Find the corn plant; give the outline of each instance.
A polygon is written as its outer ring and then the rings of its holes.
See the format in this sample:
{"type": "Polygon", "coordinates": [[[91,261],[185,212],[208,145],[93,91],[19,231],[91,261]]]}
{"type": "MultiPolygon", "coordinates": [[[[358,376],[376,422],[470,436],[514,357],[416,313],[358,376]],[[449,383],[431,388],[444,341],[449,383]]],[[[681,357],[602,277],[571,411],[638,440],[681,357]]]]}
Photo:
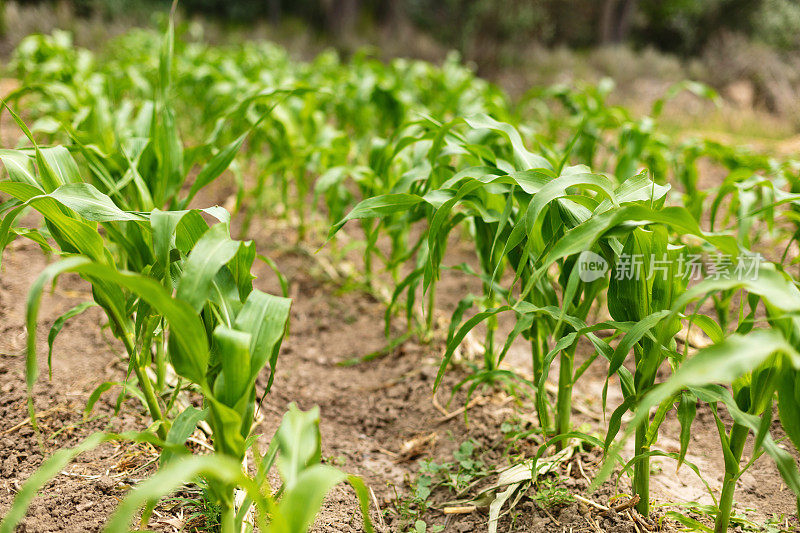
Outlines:
{"type": "MultiPolygon", "coordinates": [[[[770,433],[774,402],[777,398],[779,417],[791,443],[798,447],[797,377],[800,364],[797,348],[797,325],[794,316],[800,303],[794,282],[787,275],[764,263],[757,277],[750,279],[729,278],[704,281],[693,287],[676,300],[672,310],[673,317],[691,301],[707,298],[710,292],[722,290],[743,290],[739,322],[735,333],[724,340],[722,330],[713,322],[698,320],[717,342],[712,346],[702,349],[681,364],[666,382],[654,388],[643,397],[623,437],[611,450],[617,450],[634,429],[647,420],[654,407],[671,405],[676,399],[707,402],[711,406],[719,433],[725,468],[722,491],[716,504],[715,532],[728,531],[736,482],[763,452],[771,456],[788,487],[800,497],[800,473],[792,456],[774,441],[770,433]],[[751,432],[754,440],[753,456],[745,465],[741,464],[743,448],[751,432]],[[756,308],[763,304],[769,329],[755,327],[756,308]],[[733,422],[729,430],[717,414],[720,404],[731,415],[733,422]],[[746,305],[750,312],[743,312],[746,305]]],[[[694,409],[687,409],[682,416],[681,424],[689,428],[694,417],[694,409]]],[[[679,465],[683,460],[690,440],[682,438],[679,465]]],[[[610,470],[610,461],[605,466],[598,479],[603,480],[610,470]]]]}
{"type": "MultiPolygon", "coordinates": [[[[153,211],[150,215],[150,230],[164,239],[152,252],[164,252],[150,268],[149,275],[117,270],[108,260],[108,252],[101,242],[89,242],[88,234],[73,236],[68,243],[76,248],[68,257],[49,266],[34,284],[28,304],[28,385],[32,386],[36,378],[36,319],[42,290],[47,282],[66,272],[77,272],[91,283],[94,299],[106,313],[113,333],[122,342],[128,355],[130,368],[136,376],[136,386],[153,420],[155,433],[163,440],[183,442],[200,418],[207,418],[212,431],[216,450],[241,461],[244,457],[254,410],[256,377],[268,362],[274,374],[278,351],[288,318],[289,301],[253,289],[249,270],[255,255],[252,245],[229,240],[227,222],[208,227],[197,210],[179,213],[153,211]],[[185,384],[203,393],[206,410],[201,416],[190,406],[173,420],[170,413],[183,386],[179,383],[169,397],[163,398],[156,390],[160,379],[151,380],[147,372],[153,363],[151,354],[156,354],[158,375],[162,375],[168,362],[185,384]],[[105,253],[99,257],[76,254],[93,252],[93,246],[105,253]],[[182,254],[180,249],[188,244],[190,249],[182,254]],[[199,238],[192,242],[192,233],[199,238]]],[[[53,227],[67,232],[76,227],[89,230],[91,226],[85,219],[54,216],[46,207],[41,210],[53,227]]],[[[36,195],[25,201],[30,205],[44,205],[59,210],[58,195],[75,191],[61,187],[50,196],[36,195]]],[[[211,486],[225,514],[232,512],[232,491],[223,486],[211,486]]],[[[89,200],[101,198],[96,192],[89,200]]],[[[80,210],[79,202],[71,206],[80,210]]]]}
{"type": "MultiPolygon", "coordinates": [[[[684,274],[678,271],[680,250],[670,249],[666,228],[657,226],[649,230],[637,228],[625,240],[621,257],[612,270],[608,293],[608,306],[611,316],[618,321],[639,323],[670,309],[675,299],[685,288],[684,274]],[[622,258],[629,261],[638,257],[644,258],[641,271],[630,275],[621,271],[623,263],[622,258]]],[[[649,336],[643,336],[634,346],[634,394],[647,390],[654,385],[657,371],[667,356],[649,336]]],[[[650,466],[647,456],[636,462],[633,491],[640,496],[639,511],[645,515],[649,515],[649,488],[650,466]]],[[[680,322],[675,319],[660,322],[651,330],[657,338],[672,339],[681,328],[680,322]]],[[[648,447],[649,424],[645,422],[636,429],[635,456],[640,456],[648,447]]],[[[608,376],[614,375],[623,362],[618,357],[611,360],[608,376]]],[[[624,348],[629,348],[628,343],[622,342],[624,348]]]]}
{"type": "MultiPolygon", "coordinates": [[[[689,213],[684,208],[670,207],[655,209],[645,204],[626,206],[596,214],[569,232],[555,245],[550,253],[558,252],[556,257],[576,252],[600,238],[609,249],[618,249],[608,293],[608,310],[617,323],[601,323],[577,332],[581,335],[590,330],[611,328],[625,333],[613,350],[607,343],[593,341],[594,348],[609,361],[609,377],[615,374],[619,375],[624,401],[611,417],[606,442],[607,447],[616,434],[622,414],[634,407],[638,399],[652,389],[657,371],[666,358],[673,358],[675,351],[673,338],[681,326],[669,312],[684,283],[676,271],[678,250],[670,247],[666,227],[670,228],[680,236],[692,235],[734,257],[739,253],[734,238],[703,233],[689,213]],[[644,261],[637,273],[628,277],[619,276],[623,258],[644,257],[644,261]],[[634,353],[635,372],[631,378],[622,365],[632,349],[634,353]]],[[[658,427],[663,419],[661,412],[651,424],[644,419],[637,427],[637,464],[647,464],[647,451],[657,436],[658,427]]],[[[641,498],[639,508],[645,515],[649,510],[649,469],[639,466],[634,473],[634,488],[641,498]]],[[[552,264],[549,258],[541,267],[552,264]]]]}

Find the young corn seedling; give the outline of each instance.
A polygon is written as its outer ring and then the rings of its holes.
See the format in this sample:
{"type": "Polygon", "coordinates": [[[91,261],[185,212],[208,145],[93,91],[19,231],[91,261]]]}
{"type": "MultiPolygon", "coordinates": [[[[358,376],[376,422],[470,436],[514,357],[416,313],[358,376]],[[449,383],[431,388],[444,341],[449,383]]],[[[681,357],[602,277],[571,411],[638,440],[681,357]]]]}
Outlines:
{"type": "MultiPolygon", "coordinates": [[[[241,462],[247,449],[256,396],[256,377],[268,363],[273,374],[281,341],[288,321],[289,300],[253,290],[250,268],[256,253],[252,245],[230,240],[227,223],[220,223],[209,228],[198,211],[150,213],[150,227],[156,241],[153,252],[167,263],[155,262],[148,275],[118,270],[107,261],[107,252],[98,257],[74,254],[79,251],[90,252],[94,245],[104,251],[101,238],[86,220],[52,215],[64,205],[54,198],[75,190],[61,187],[52,194],[29,198],[28,205],[38,207],[54,228],[87,230],[70,239],[69,245],[83,246],[47,268],[33,286],[28,305],[28,385],[32,386],[36,378],[36,318],[42,290],[48,281],[65,272],[75,272],[91,283],[95,300],[105,311],[113,332],[128,352],[129,364],[136,376],[136,385],[154,421],[156,434],[167,443],[183,443],[199,420],[206,419],[211,428],[215,451],[241,462]],[[152,363],[151,355],[163,342],[166,360],[185,384],[203,393],[205,410],[200,412],[190,406],[173,420],[169,412],[182,388],[179,382],[168,400],[158,394],[147,372],[152,363]],[[93,244],[88,237],[90,230],[97,238],[93,244]]],[[[213,483],[208,486],[223,514],[223,523],[230,525],[234,519],[233,486],[213,483]]],[[[71,209],[82,211],[80,201],[73,201],[71,209]]],[[[94,190],[93,201],[103,197],[94,190]]]]}
{"type": "MultiPolygon", "coordinates": [[[[611,328],[626,333],[615,349],[587,335],[600,355],[609,360],[609,377],[618,373],[625,400],[612,416],[606,443],[611,442],[616,434],[622,414],[635,405],[637,399],[651,389],[658,368],[671,351],[672,337],[677,331],[675,321],[666,321],[672,301],[680,289],[680,280],[676,279],[676,251],[670,249],[665,227],[670,227],[680,234],[696,236],[723,251],[735,257],[738,251],[734,238],[704,234],[686,209],[674,207],[658,208],[658,204],[642,198],[640,202],[606,209],[598,209],[584,222],[565,233],[545,255],[538,269],[542,272],[557,261],[598,244],[601,249],[614,253],[609,259],[628,257],[636,254],[644,257],[642,268],[635,277],[631,271],[631,278],[616,276],[620,267],[616,268],[609,287],[608,304],[610,313],[618,322],[609,324],[599,324],[586,328],[576,321],[575,333],[562,338],[546,358],[551,359],[556,351],[575,342],[577,337],[597,329],[611,328]],[[659,260],[661,279],[648,275],[643,263],[650,263],[651,258],[659,260]],[[622,365],[631,349],[634,349],[636,369],[632,378],[622,365]],[[651,330],[658,332],[661,340],[655,343],[650,342],[651,330]]],[[[637,461],[644,462],[649,444],[657,433],[658,423],[648,428],[647,422],[642,422],[637,445],[644,455],[637,454],[637,461]]],[[[640,467],[635,473],[636,480],[634,484],[642,500],[649,500],[649,471],[640,467]]],[[[641,512],[647,512],[649,502],[640,506],[641,512]]],[[[649,264],[646,269],[654,270],[649,264]]]]}
{"type": "MultiPolygon", "coordinates": [[[[624,242],[621,255],[612,269],[608,292],[608,309],[614,319],[621,322],[646,323],[659,318],[661,313],[670,309],[675,299],[685,289],[685,275],[680,271],[679,260],[680,250],[670,246],[666,228],[662,226],[634,229],[624,242]],[[642,259],[642,264],[633,271],[625,271],[638,259],[642,259]]],[[[666,358],[665,352],[649,335],[645,335],[633,345],[635,370],[633,376],[634,394],[640,394],[654,385],[657,372],[666,358]]],[[[636,462],[633,478],[633,491],[641,498],[636,508],[646,517],[649,513],[649,494],[650,462],[645,453],[648,448],[649,420],[636,428],[634,455],[641,458],[636,462]]],[[[659,339],[665,338],[671,341],[681,328],[680,320],[674,318],[668,321],[660,320],[650,331],[659,339]]],[[[614,375],[621,366],[626,353],[618,349],[610,364],[608,376],[614,375]]],[[[630,332],[623,342],[625,348],[631,349],[627,342],[630,332]]]]}
{"type": "MultiPolygon", "coordinates": [[[[628,180],[616,189],[608,178],[593,174],[580,167],[570,167],[560,177],[539,169],[536,182],[528,178],[521,188],[529,194],[520,209],[519,220],[508,237],[499,239],[504,244],[503,255],[507,256],[523,286],[522,294],[506,306],[477,315],[464,324],[457,335],[451,337],[443,364],[467,332],[479,322],[492,314],[513,310],[518,316],[517,325],[505,345],[503,355],[517,334],[531,330],[534,369],[537,388],[537,405],[543,430],[549,431],[547,411],[549,407],[544,385],[554,356],[560,354],[559,393],[556,404],[556,434],[567,434],[570,430],[571,392],[574,384],[592,362],[593,357],[578,368],[574,369],[576,330],[584,329],[587,316],[604,285],[603,278],[581,279],[582,274],[576,266],[578,254],[590,249],[592,245],[608,228],[595,223],[607,221],[615,214],[614,206],[662,201],[667,188],[656,186],[643,175],[628,180]],[[545,274],[553,264],[559,265],[560,274],[552,281],[545,274]],[[550,257],[559,247],[573,247],[569,252],[550,257]],[[555,348],[550,350],[547,337],[552,337],[555,348]],[[573,227],[578,234],[574,239],[568,232],[573,227]],[[592,221],[592,209],[598,217],[592,221]],[[559,287],[559,292],[553,290],[551,284],[559,287]]],[[[605,242],[597,251],[607,253],[614,248],[605,242]]],[[[511,175],[520,179],[524,174],[511,175]]]]}
{"type": "MultiPolygon", "coordinates": [[[[725,461],[725,473],[715,523],[715,533],[728,531],[737,481],[763,451],[772,456],[788,486],[800,497],[800,476],[793,460],[788,460],[788,453],[775,445],[769,434],[772,417],[773,402],[777,401],[779,418],[787,435],[796,448],[800,447],[800,435],[797,430],[800,414],[797,408],[800,358],[798,352],[800,336],[800,323],[792,315],[800,306],[800,294],[791,279],[766,265],[761,265],[760,275],[747,280],[733,279],[711,281],[698,285],[685,298],[706,297],[710,291],[727,291],[744,289],[751,310],[748,314],[741,313],[735,335],[696,354],[695,358],[712,361],[743,361],[730,381],[730,392],[719,387],[697,393],[698,397],[712,405],[725,461]],[[770,330],[753,329],[758,301],[763,304],[770,330]],[[741,466],[743,449],[751,431],[754,436],[754,448],[751,460],[741,466]],[[733,423],[729,431],[716,412],[720,402],[732,416],[733,423]]],[[[721,382],[729,381],[717,378],[721,382]]]]}
{"type": "MultiPolygon", "coordinates": [[[[800,307],[797,289],[788,277],[767,265],[761,265],[761,272],[752,279],[725,278],[704,281],[690,288],[675,301],[667,322],[674,320],[691,301],[707,298],[712,291],[745,289],[742,298],[742,312],[746,301],[750,309],[749,313],[741,312],[737,332],[725,339],[723,330],[711,320],[698,314],[690,317],[707,332],[716,344],[700,350],[689,358],[676,361],[673,374],[667,381],[652,388],[644,394],[635,409],[634,417],[622,437],[610,450],[615,454],[632,433],[648,423],[652,409],[658,407],[658,423],[675,402],[680,401],[678,409],[682,427],[680,453],[676,458],[679,466],[683,464],[689,443],[690,429],[695,412],[694,403],[699,400],[709,404],[715,417],[725,466],[722,489],[719,499],[714,498],[716,509],[715,532],[728,531],[736,482],[764,451],[772,457],[785,482],[796,494],[800,495],[800,474],[794,461],[786,450],[778,446],[770,434],[773,401],[777,396],[780,419],[792,443],[797,447],[799,439],[794,429],[800,419],[796,408],[797,370],[800,365],[797,349],[797,324],[792,316],[800,307]],[[771,330],[753,328],[759,301],[763,303],[771,330]],[[753,455],[746,465],[741,465],[743,448],[750,433],[754,435],[753,455]],[[734,420],[729,430],[718,414],[718,405],[723,406],[734,420]]],[[[613,461],[607,461],[596,480],[595,486],[610,474],[613,461]]],[[[668,332],[661,330],[657,342],[663,343],[668,332]]]]}

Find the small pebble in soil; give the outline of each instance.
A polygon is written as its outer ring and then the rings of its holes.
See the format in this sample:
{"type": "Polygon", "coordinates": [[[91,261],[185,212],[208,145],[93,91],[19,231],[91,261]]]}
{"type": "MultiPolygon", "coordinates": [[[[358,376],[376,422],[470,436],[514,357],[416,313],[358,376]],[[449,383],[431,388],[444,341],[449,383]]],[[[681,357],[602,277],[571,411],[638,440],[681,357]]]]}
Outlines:
{"type": "Polygon", "coordinates": [[[87,500],[82,501],[81,503],[76,506],[76,511],[80,512],[84,512],[90,508],[95,504],[91,501],[87,499],[87,500]]]}
{"type": "Polygon", "coordinates": [[[15,472],[18,462],[17,456],[13,454],[6,458],[3,462],[2,467],[2,472],[5,477],[10,477],[15,472]]]}
{"type": "Polygon", "coordinates": [[[95,483],[95,488],[101,492],[107,494],[115,490],[116,486],[116,482],[112,478],[108,476],[101,476],[95,483]]]}
{"type": "Polygon", "coordinates": [[[579,515],[576,514],[577,509],[577,505],[570,505],[563,508],[560,513],[558,517],[559,521],[567,524],[575,521],[579,519],[579,515]]]}

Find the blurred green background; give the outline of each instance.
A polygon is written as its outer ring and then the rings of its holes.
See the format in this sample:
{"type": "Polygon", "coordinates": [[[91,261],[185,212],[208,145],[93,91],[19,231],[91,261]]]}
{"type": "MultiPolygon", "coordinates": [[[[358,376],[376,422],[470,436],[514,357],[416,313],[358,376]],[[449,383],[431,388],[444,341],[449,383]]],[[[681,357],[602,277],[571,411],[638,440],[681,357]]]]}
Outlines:
{"type": "MultiPolygon", "coordinates": [[[[363,30],[367,26],[387,26],[409,24],[439,41],[455,47],[464,54],[474,52],[484,44],[492,46],[536,42],[546,46],[563,45],[579,48],[614,43],[629,43],[638,47],[652,46],[660,50],[683,55],[698,54],[714,38],[725,32],[736,32],[779,49],[796,50],[800,45],[800,2],[792,0],[394,0],[184,0],[179,4],[186,13],[203,15],[230,22],[249,23],[256,21],[278,23],[287,18],[305,21],[311,29],[338,37],[363,30]]],[[[70,2],[49,2],[25,0],[17,3],[24,5],[68,4],[80,15],[124,16],[169,8],[170,0],[74,0],[70,2]]]]}
{"type": "MultiPolygon", "coordinates": [[[[523,94],[530,86],[583,81],[594,83],[608,76],[617,83],[616,97],[635,110],[640,102],[644,109],[667,85],[687,78],[704,82],[718,89],[734,109],[720,126],[726,131],[756,129],[765,135],[784,135],[800,129],[800,0],[282,0],[180,0],[178,8],[182,39],[199,39],[216,44],[252,39],[269,39],[287,48],[296,58],[307,59],[332,46],[344,57],[366,47],[383,59],[406,56],[440,63],[453,49],[482,76],[503,86],[512,96],[523,94]],[[753,111],[770,115],[750,117],[753,111]]],[[[162,26],[172,0],[0,0],[0,58],[8,55],[24,36],[36,32],[48,33],[57,28],[71,31],[76,45],[96,49],[133,26],[162,26]]],[[[703,127],[717,119],[702,112],[703,127]]]]}

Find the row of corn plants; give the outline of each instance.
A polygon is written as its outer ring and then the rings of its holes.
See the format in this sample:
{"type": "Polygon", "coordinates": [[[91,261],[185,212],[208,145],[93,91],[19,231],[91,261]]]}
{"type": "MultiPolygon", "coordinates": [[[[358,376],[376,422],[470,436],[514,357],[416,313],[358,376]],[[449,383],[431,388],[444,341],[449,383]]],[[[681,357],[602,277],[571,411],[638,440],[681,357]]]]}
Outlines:
{"type": "MultiPolygon", "coordinates": [[[[0,525],[0,532],[14,531],[34,495],[76,455],[111,440],[147,441],[161,450],[159,471],[129,494],[106,524],[106,531],[127,531],[134,515],[145,505],[140,521],[145,526],[157,501],[189,482],[200,478],[210,503],[220,510],[221,531],[231,533],[259,527],[261,531],[290,532],[309,529],[326,493],[336,484],[348,480],[358,492],[367,530],[371,530],[364,483],[321,462],[318,409],[304,413],[292,405],[264,454],[258,449],[253,416],[272,385],[281,343],[288,329],[291,300],[260,291],[253,286],[252,267],[258,256],[253,242],[232,239],[230,214],[221,207],[198,209],[188,207],[196,194],[228,168],[249,130],[216,150],[213,142],[192,149],[189,157],[179,136],[172,99],[173,28],[170,24],[162,45],[153,99],[138,101],[130,116],[77,119],[74,113],[49,110],[51,121],[62,121],[52,133],[66,133],[72,144],[41,146],[19,116],[6,106],[30,146],[0,152],[7,179],[0,182],[0,191],[9,198],[1,206],[0,253],[16,238],[28,238],[57,257],[33,283],[27,302],[27,384],[31,392],[38,377],[37,331],[40,302],[45,288],[66,273],[77,274],[91,286],[92,300],[68,311],[57,324],[95,305],[102,308],[111,332],[126,352],[128,371],[115,382],[104,383],[92,394],[87,413],[102,393],[117,385],[122,390],[119,402],[127,395],[140,401],[152,424],[140,432],[94,434],[75,448],[56,452],[26,481],[0,525]],[[208,456],[193,456],[184,445],[200,423],[206,428],[215,452],[208,456]],[[19,226],[20,216],[34,209],[41,217],[40,227],[19,226]],[[278,492],[272,493],[266,478],[276,465],[284,482],[278,492]],[[187,169],[204,160],[193,182],[187,183],[187,169]],[[257,395],[258,376],[268,368],[267,386],[257,395]],[[248,452],[255,460],[255,471],[246,469],[248,452]],[[190,405],[190,397],[200,398],[201,409],[190,405]]],[[[102,114],[100,90],[89,98],[92,110],[102,114]]],[[[256,98],[243,101],[227,118],[247,111],[256,98]]],[[[37,428],[31,394],[28,403],[32,424],[37,428]]],[[[51,355],[58,328],[50,331],[51,355]]],[[[21,92],[47,89],[25,85],[21,92]]],[[[73,89],[89,80],[78,79],[73,89]]]]}
{"type": "MultiPolygon", "coordinates": [[[[466,224],[481,271],[471,273],[481,279],[482,295],[466,297],[455,310],[435,387],[439,384],[455,350],[475,326],[485,322],[484,365],[472,367],[470,393],[481,384],[523,380],[499,364],[518,335],[530,340],[535,404],[544,442],[562,449],[569,438],[597,442],[589,435],[577,433],[571,423],[571,394],[590,365],[605,359],[607,376],[602,405],[613,377],[619,382],[623,401],[610,415],[603,445],[609,458],[597,481],[606,479],[629,433],[635,433],[634,456],[623,468],[632,471],[632,489],[640,498],[637,508],[644,515],[650,514],[650,457],[670,457],[684,464],[698,402],[708,403],[716,419],[726,468],[722,492],[716,502],[716,531],[728,531],[736,479],[764,452],[774,459],[787,485],[800,496],[800,475],[790,454],[775,444],[770,433],[774,402],[789,440],[797,446],[796,376],[798,361],[795,354],[791,296],[798,291],[780,263],[752,264],[761,258],[749,250],[753,229],[781,238],[774,228],[780,205],[795,203],[797,196],[778,187],[788,183],[756,172],[791,177],[793,165],[764,162],[753,155],[745,163],[727,162],[732,173],[713,194],[710,232],[701,229],[702,219],[688,207],[669,205],[671,186],[654,182],[645,171],[622,180],[613,174],[594,172],[586,165],[568,166],[569,154],[529,152],[516,128],[483,115],[444,124],[427,124],[435,141],[427,145],[430,173],[404,188],[365,199],[332,228],[331,237],[350,219],[376,219],[389,230],[398,215],[409,222],[425,220],[412,273],[396,287],[413,291],[417,280],[433,296],[450,233],[466,224]],[[733,264],[724,272],[705,263],[695,265],[711,279],[687,288],[687,258],[722,254],[733,264]],[[657,450],[658,429],[672,412],[682,424],[680,453],[657,450]],[[677,336],[694,325],[715,343],[693,355],[678,348],[677,336]],[[734,196],[726,211],[740,218],[728,233],[712,231],[726,196],[734,196]],[[513,314],[516,324],[502,344],[493,338],[498,314],[513,314]],[[558,394],[550,399],[545,385],[558,359],[558,394]],[[747,464],[741,465],[743,445],[752,432],[755,452],[747,464]],[[579,339],[588,339],[592,352],[580,361],[575,357],[579,339]],[[587,271],[587,259],[610,266],[608,273],[587,271]],[[713,302],[714,316],[701,306],[689,309],[697,300],[713,302]],[[728,429],[718,413],[724,408],[735,421],[728,429]],[[619,437],[624,415],[636,416],[619,437]],[[465,319],[466,310],[478,304],[478,312],[465,319]],[[667,370],[671,376],[665,380],[658,373],[667,370]],[[637,257],[645,260],[637,266],[630,263],[637,257]]],[[[586,134],[585,124],[568,143],[568,151],[579,145],[586,134]]]]}

